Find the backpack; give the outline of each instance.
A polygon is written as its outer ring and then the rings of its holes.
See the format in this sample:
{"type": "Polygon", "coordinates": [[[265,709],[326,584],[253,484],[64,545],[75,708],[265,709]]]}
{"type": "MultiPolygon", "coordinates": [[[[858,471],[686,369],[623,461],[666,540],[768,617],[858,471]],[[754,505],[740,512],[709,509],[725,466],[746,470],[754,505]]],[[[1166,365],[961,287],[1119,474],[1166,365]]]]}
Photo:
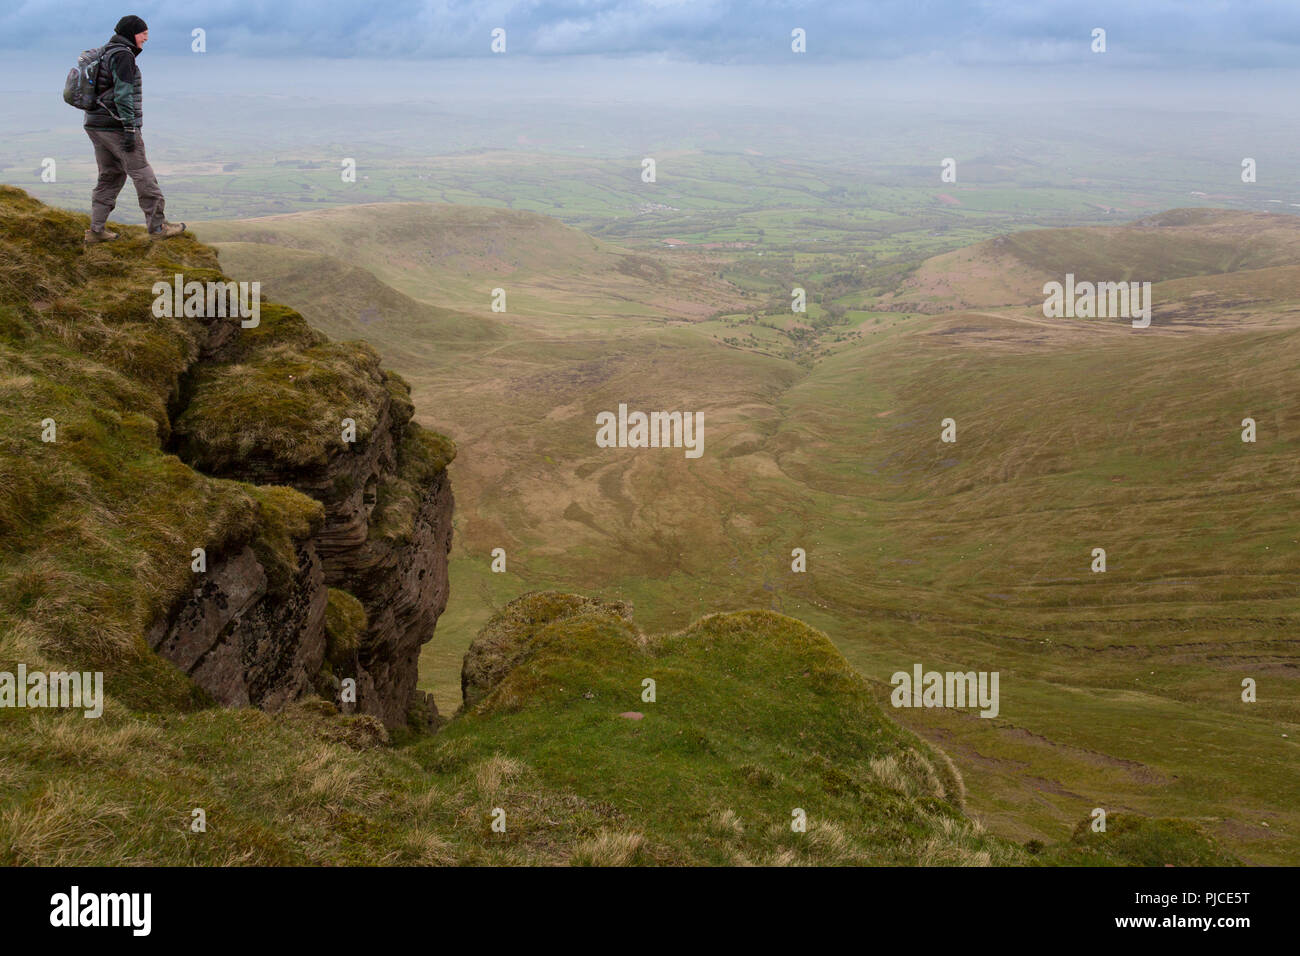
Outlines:
{"type": "Polygon", "coordinates": [[[70,69],[65,80],[63,95],[64,101],[80,110],[92,110],[101,104],[96,95],[97,88],[106,47],[88,49],[79,55],[76,66],[70,69]]]}

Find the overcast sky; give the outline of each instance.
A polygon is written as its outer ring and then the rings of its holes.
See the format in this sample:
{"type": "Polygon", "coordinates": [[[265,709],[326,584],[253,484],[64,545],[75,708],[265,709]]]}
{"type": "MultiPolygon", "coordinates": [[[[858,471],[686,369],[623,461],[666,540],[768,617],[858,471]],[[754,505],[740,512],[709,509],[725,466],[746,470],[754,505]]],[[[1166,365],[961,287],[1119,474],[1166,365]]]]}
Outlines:
{"type": "Polygon", "coordinates": [[[150,52],[188,53],[194,27],[206,30],[208,53],[240,53],[277,58],[309,56],[416,59],[490,57],[491,30],[505,28],[508,54],[561,57],[577,54],[653,56],[704,63],[762,63],[791,56],[791,29],[806,29],[808,59],[875,62],[900,60],[940,66],[1081,63],[1096,55],[1089,48],[1094,27],[1107,30],[1107,55],[1118,65],[1194,71],[1295,66],[1300,60],[1300,0],[823,0],[396,0],[363,3],[356,0],[214,0],[131,2],[118,7],[96,0],[6,0],[0,11],[0,49],[70,53],[104,42],[120,14],[135,13],[150,23],[150,52]]]}

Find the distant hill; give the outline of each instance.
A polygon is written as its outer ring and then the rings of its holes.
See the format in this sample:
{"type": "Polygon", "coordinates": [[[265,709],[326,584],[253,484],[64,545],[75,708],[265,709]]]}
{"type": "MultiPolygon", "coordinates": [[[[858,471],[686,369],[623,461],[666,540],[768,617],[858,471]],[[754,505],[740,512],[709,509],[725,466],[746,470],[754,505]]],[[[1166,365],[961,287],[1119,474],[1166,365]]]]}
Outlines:
{"type": "Polygon", "coordinates": [[[525,211],[428,203],[377,203],[233,221],[196,223],[195,233],[222,251],[231,243],[254,243],[265,247],[260,260],[272,275],[284,276],[289,266],[276,264],[280,249],[314,253],[365,269],[407,297],[437,306],[508,321],[570,317],[575,315],[700,317],[714,311],[718,297],[736,294],[724,283],[698,267],[676,264],[670,269],[650,257],[626,252],[547,216],[525,211]],[[507,292],[505,314],[491,312],[492,290],[501,287],[507,292]]]}
{"type": "Polygon", "coordinates": [[[1294,302],[1300,283],[1300,216],[1205,209],[1181,209],[1161,213],[1123,226],[1030,230],[1012,233],[927,260],[895,293],[882,299],[893,308],[928,312],[1043,304],[1043,284],[1073,273],[1078,281],[1147,281],[1170,286],[1156,289],[1157,302],[1188,289],[1186,283],[1173,287],[1175,281],[1197,277],[1196,289],[1213,290],[1232,286],[1226,276],[1236,276],[1236,286],[1252,281],[1244,276],[1257,273],[1255,281],[1270,288],[1267,298],[1294,302]]]}
{"type": "Polygon", "coordinates": [[[499,339],[502,334],[495,321],[416,300],[379,280],[371,270],[326,253],[278,246],[270,250],[263,242],[229,242],[216,245],[223,267],[238,275],[257,275],[268,293],[287,301],[300,303],[311,312],[313,324],[333,337],[362,338],[382,341],[390,359],[411,361],[446,342],[499,339]]]}

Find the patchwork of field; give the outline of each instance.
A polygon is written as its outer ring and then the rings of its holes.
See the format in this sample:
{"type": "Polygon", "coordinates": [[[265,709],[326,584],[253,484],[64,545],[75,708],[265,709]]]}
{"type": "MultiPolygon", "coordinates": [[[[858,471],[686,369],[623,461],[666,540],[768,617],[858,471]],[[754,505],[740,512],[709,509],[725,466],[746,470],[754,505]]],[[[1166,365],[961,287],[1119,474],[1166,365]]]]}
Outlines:
{"type": "Polygon", "coordinates": [[[420,204],[385,204],[197,225],[197,236],[218,246],[227,272],[263,282],[264,295],[292,305],[331,335],[366,337],[411,382],[419,416],[455,438],[461,451],[451,471],[458,500],[450,604],[422,658],[423,682],[446,712],[458,706],[460,655],[491,612],[527,589],[559,588],[633,602],[643,627],[671,631],[710,611],[771,607],[823,629],[887,704],[893,671],[999,671],[1002,703],[997,718],[943,709],[890,710],[897,719],[947,751],[966,777],[972,811],[996,832],[1020,840],[1060,840],[1094,808],[1197,819],[1245,861],[1275,864],[1300,860],[1300,635],[1300,282],[1300,219],[1248,212],[1174,210],[1122,226],[1016,232],[931,258],[897,256],[828,267],[813,256],[758,257],[755,249],[630,249],[530,213],[420,204]],[[1041,289],[1069,272],[1086,279],[1152,281],[1152,326],[1137,330],[1125,319],[1044,319],[1041,289]],[[630,408],[703,413],[705,450],[598,448],[596,414],[630,408]],[[809,314],[790,313],[791,284],[808,287],[809,314]],[[792,549],[806,549],[807,572],[791,571],[792,549]],[[492,312],[490,291],[505,288],[507,311],[492,312]],[[506,550],[506,572],[490,571],[493,548],[506,550]],[[1242,702],[1243,679],[1257,682],[1258,702],[1242,702]],[[1256,421],[1256,442],[1241,441],[1244,418],[1256,421]],[[955,422],[956,442],[939,440],[944,419],[955,422]],[[1106,571],[1093,571],[1095,548],[1105,549],[1106,571]]]}

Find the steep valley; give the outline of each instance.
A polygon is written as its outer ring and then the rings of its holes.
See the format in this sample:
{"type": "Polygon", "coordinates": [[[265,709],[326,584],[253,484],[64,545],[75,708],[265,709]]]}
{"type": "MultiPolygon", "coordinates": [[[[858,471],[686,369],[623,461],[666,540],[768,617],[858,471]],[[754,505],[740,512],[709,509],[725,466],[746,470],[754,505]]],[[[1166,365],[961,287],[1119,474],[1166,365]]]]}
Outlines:
{"type": "MultiPolygon", "coordinates": [[[[901,722],[947,749],[966,777],[973,812],[1014,839],[1058,840],[1096,805],[1198,818],[1244,858],[1273,863],[1296,857],[1296,635],[1300,554],[1295,525],[1300,424],[1294,417],[1300,326],[1295,217],[1203,211],[1159,214],[1132,226],[1025,232],[929,260],[894,287],[869,295],[846,291],[847,321],[813,331],[819,344],[794,356],[777,345],[805,334],[764,307],[756,325],[725,291],[710,318],[662,309],[666,286],[651,273],[592,308],[602,291],[569,245],[501,280],[530,290],[502,316],[478,293],[454,299],[457,316],[340,326],[373,342],[412,383],[413,399],[472,452],[451,467],[459,498],[448,610],[422,660],[421,684],[443,702],[459,694],[460,656],[488,617],[523,590],[557,587],[631,602],[644,625],[673,630],[712,610],[767,607],[821,627],[887,705],[890,674],[913,666],[1001,671],[1005,704],[997,720],[941,710],[891,711],[901,722]],[[1155,321],[1143,331],[1116,320],[1045,320],[1035,291],[1067,266],[1126,277],[1136,248],[1154,281],[1155,321]],[[598,449],[594,416],[619,405],[703,412],[706,454],[696,462],[668,449],[598,449]],[[1247,676],[1269,690],[1249,706],[1239,696],[1247,676]],[[1239,440],[1244,417],[1260,423],[1256,444],[1239,440]],[[791,572],[792,549],[807,550],[808,572],[791,572]],[[542,276],[566,275],[580,287],[547,288],[542,276]],[[1094,547],[1106,548],[1107,572],[1090,571],[1094,547]],[[940,442],[941,421],[955,419],[957,443],[940,442]],[[494,548],[506,551],[506,573],[491,572],[494,548]],[[474,320],[494,331],[477,339],[462,332],[474,320]],[[999,293],[997,276],[1019,278],[999,293]]],[[[274,242],[256,246],[258,223],[212,226],[216,248],[248,265],[260,255],[277,296],[301,308],[326,308],[310,272],[292,273],[276,257],[296,217],[280,217],[274,242]]],[[[383,273],[410,296],[455,285],[436,265],[395,256],[383,273]]],[[[703,260],[670,250],[659,255],[663,272],[703,260]]],[[[384,253],[356,238],[355,261],[377,261],[384,253]]],[[[780,287],[749,299],[780,302],[780,287]]],[[[364,223],[375,206],[349,212],[364,223]]]]}

